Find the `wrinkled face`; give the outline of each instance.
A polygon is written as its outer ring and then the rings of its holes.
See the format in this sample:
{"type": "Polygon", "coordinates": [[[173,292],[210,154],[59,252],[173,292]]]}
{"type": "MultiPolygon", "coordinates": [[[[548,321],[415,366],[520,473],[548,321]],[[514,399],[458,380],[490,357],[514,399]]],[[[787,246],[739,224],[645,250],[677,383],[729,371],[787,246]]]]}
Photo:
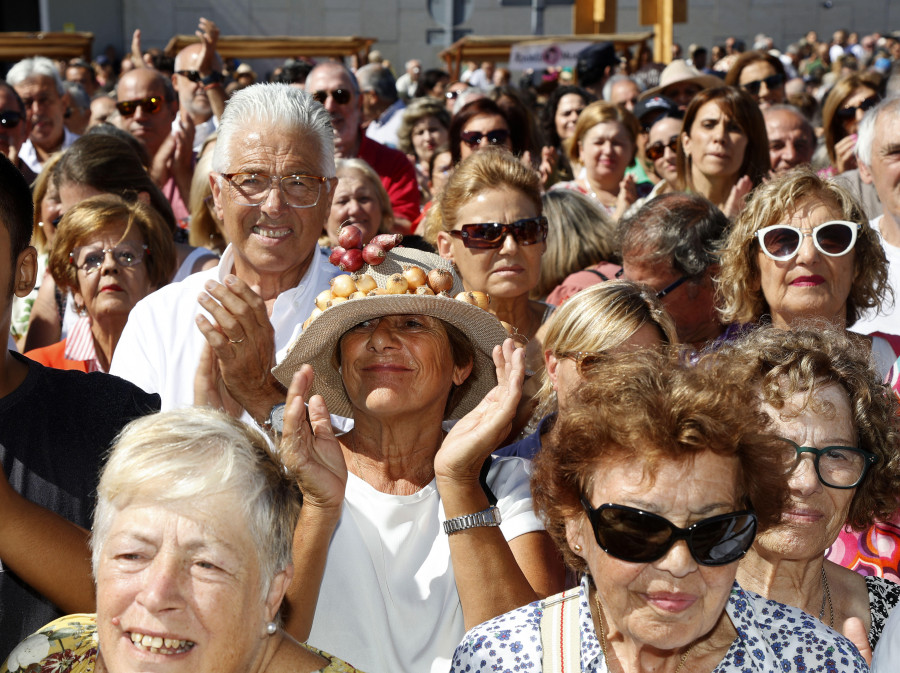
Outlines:
{"type": "Polygon", "coordinates": [[[886,215],[890,216],[895,223],[900,223],[900,114],[895,110],[885,110],[876,120],[872,147],[871,164],[868,169],[886,215]]]}
{"type": "Polygon", "coordinates": [[[764,79],[778,74],[774,66],[763,59],[749,64],[742,69],[739,78],[739,83],[741,87],[753,82],[760,82],[758,93],[749,92],[761,109],[784,102],[785,96],[784,82],[773,88],[769,88],[764,79]]]}
{"type": "Polygon", "coordinates": [[[427,163],[433,155],[436,148],[447,144],[448,136],[448,129],[435,118],[429,116],[418,121],[412,128],[411,139],[416,156],[420,162],[427,163]]]}
{"type": "Polygon", "coordinates": [[[97,570],[98,599],[97,604],[98,637],[103,644],[101,656],[106,670],[132,672],[155,670],[213,673],[223,671],[236,673],[256,669],[267,638],[265,625],[274,615],[281,597],[276,595],[277,580],[265,600],[261,596],[261,581],[257,553],[242,512],[231,494],[208,497],[201,507],[172,508],[153,504],[130,504],[116,513],[102,549],[97,570]]]}
{"type": "MultiPolygon", "coordinates": [[[[814,454],[804,453],[799,463],[789,477],[790,498],[788,508],[782,516],[781,523],[758,537],[753,546],[768,556],[773,553],[788,559],[807,560],[820,557],[837,538],[846,520],[856,489],[838,489],[826,486],[818,478],[814,465],[814,454]]],[[[800,446],[819,448],[830,446],[858,447],[858,437],[855,429],[848,395],[841,386],[833,384],[816,389],[813,409],[804,408],[808,400],[808,393],[796,393],[783,409],[776,409],[764,403],[763,408],[772,419],[775,434],[791,440],[800,446]]]]}
{"type": "Polygon", "coordinates": [[[324,106],[331,116],[335,139],[335,157],[352,157],[356,155],[362,116],[362,104],[359,94],[355,93],[349,77],[342,67],[325,66],[316,67],[310,74],[306,82],[306,91],[314,95],[318,90],[327,93],[324,106]],[[350,97],[346,103],[338,103],[331,93],[338,90],[349,91],[350,97]]]}
{"type": "MultiPolygon", "coordinates": [[[[200,52],[201,48],[199,44],[193,44],[186,47],[176,56],[175,65],[176,74],[173,74],[172,82],[178,94],[179,106],[183,114],[188,114],[195,123],[202,123],[208,120],[212,115],[212,109],[208,98],[201,82],[195,81],[184,75],[179,75],[176,71],[196,71],[200,61],[200,52]]],[[[214,69],[221,70],[221,64],[215,63],[214,69]]]]}
{"type": "MultiPolygon", "coordinates": [[[[465,289],[487,292],[492,298],[506,299],[526,296],[539,282],[541,257],[546,248],[545,242],[528,245],[520,245],[511,234],[505,236],[499,248],[485,249],[465,248],[461,239],[452,236],[446,232],[439,232],[438,237],[438,250],[441,256],[454,262],[461,276],[465,289]]],[[[523,219],[537,217],[539,213],[535,205],[526,194],[507,188],[502,188],[481,192],[458,210],[455,228],[459,231],[464,224],[485,223],[501,223],[510,224],[523,219]]]]}
{"type": "Polygon", "coordinates": [[[811,161],[815,148],[814,138],[811,138],[803,121],[798,115],[787,110],[775,110],[765,113],[765,119],[767,134],[769,141],[769,152],[772,168],[775,173],[783,173],[797,166],[807,164],[811,161]]]}
{"type": "MultiPolygon", "coordinates": [[[[652,563],[629,563],[600,550],[586,514],[582,513],[566,525],[568,545],[587,562],[611,632],[620,631],[625,639],[637,645],[667,650],[684,647],[713,630],[722,615],[737,571],[738,562],[716,567],[698,565],[690,554],[685,541],[679,541],[660,559],[652,563]]],[[[621,461],[595,469],[592,489],[585,495],[593,508],[610,502],[658,514],[679,527],[686,527],[703,519],[744,509],[738,498],[737,461],[732,457],[722,457],[707,451],[684,463],[669,461],[661,462],[654,471],[655,481],[651,484],[642,461],[621,461]]]]}
{"type": "Polygon", "coordinates": [[[132,101],[155,97],[163,101],[160,109],[154,114],[143,105],[137,107],[132,115],[128,116],[117,114],[114,118],[115,125],[129,133],[145,144],[150,157],[154,156],[171,131],[171,127],[176,112],[173,105],[165,101],[165,93],[163,85],[158,76],[150,70],[143,68],[124,74],[116,87],[118,101],[132,101]]]}
{"type": "Polygon", "coordinates": [[[662,156],[653,161],[654,170],[659,177],[667,181],[671,186],[677,182],[677,143],[681,128],[681,120],[669,117],[664,117],[658,121],[651,127],[645,152],[649,149],[662,150],[662,156]]]}
{"type": "Polygon", "coordinates": [[[596,182],[613,191],[618,193],[618,184],[622,179],[628,166],[633,159],[636,149],[625,127],[617,121],[608,121],[597,124],[586,131],[579,142],[579,156],[590,180],[596,182]]]}
{"type": "MultiPolygon", "coordinates": [[[[250,279],[256,276],[285,276],[302,275],[315,249],[331,208],[335,179],[321,185],[317,205],[306,208],[296,208],[289,206],[280,188],[269,189],[261,206],[249,206],[236,202],[236,187],[216,174],[210,174],[211,186],[216,206],[216,214],[223,223],[225,235],[232,245],[235,253],[235,273],[242,278],[250,279]]],[[[297,134],[282,128],[263,127],[234,132],[226,173],[242,172],[284,176],[299,174],[320,176],[323,163],[318,142],[314,138],[297,134]]]]}
{"type": "Polygon", "coordinates": [[[92,319],[115,316],[127,316],[136,303],[152,291],[147,271],[147,256],[144,252],[142,263],[129,267],[117,263],[114,253],[103,252],[110,249],[125,248],[140,254],[145,241],[134,228],[127,238],[125,224],[111,224],[81,242],[71,251],[77,262],[101,256],[103,261],[99,268],[87,269],[78,268],[76,274],[78,289],[74,294],[75,305],[85,307],[92,319]]]}
{"type": "Polygon", "coordinates": [[[471,118],[465,125],[461,132],[461,136],[470,132],[480,132],[483,136],[478,144],[472,145],[460,139],[460,157],[462,161],[475,152],[486,147],[499,146],[512,150],[512,142],[509,135],[503,142],[493,146],[486,135],[494,131],[505,131],[509,134],[509,128],[505,119],[499,115],[488,115],[482,114],[471,118]]]}
{"type": "Polygon", "coordinates": [[[339,177],[327,225],[327,232],[332,245],[337,245],[340,228],[345,224],[354,224],[363,231],[362,241],[366,243],[377,234],[382,221],[381,207],[378,201],[376,188],[369,179],[357,171],[341,171],[339,177]]]}
{"type": "Polygon", "coordinates": [[[578,117],[585,106],[585,101],[579,94],[566,94],[560,98],[554,119],[557,133],[561,141],[570,138],[574,133],[578,117]]]}
{"type": "Polygon", "coordinates": [[[685,153],[690,157],[692,175],[701,174],[710,179],[737,179],[744,157],[748,142],[746,134],[736,122],[714,101],[709,101],[700,107],[688,133],[682,133],[682,141],[685,153]]]}
{"type": "Polygon", "coordinates": [[[877,103],[877,92],[870,88],[864,86],[858,88],[840,104],[838,110],[850,113],[849,115],[840,119],[840,125],[843,132],[844,136],[856,133],[860,122],[865,114],[865,110],[858,107],[865,102],[877,103]]]}
{"type": "Polygon", "coordinates": [[[354,409],[373,415],[390,416],[413,413],[418,417],[426,417],[430,413],[443,415],[452,386],[462,384],[472,367],[447,366],[452,362],[451,346],[443,322],[433,317],[420,315],[390,315],[363,322],[346,332],[340,341],[341,371],[345,389],[354,409]]]}
{"type": "Polygon", "coordinates": [[[0,114],[10,125],[17,116],[19,121],[9,127],[0,125],[0,152],[9,158],[12,152],[17,153],[28,136],[28,122],[13,93],[5,87],[0,87],[0,114]]]}
{"type": "Polygon", "coordinates": [[[42,75],[37,75],[23,81],[19,86],[15,87],[25,106],[31,128],[30,137],[34,145],[49,151],[56,149],[63,141],[64,133],[64,116],[67,99],[59,94],[53,78],[42,75]]]}
{"type": "Polygon", "coordinates": [[[609,101],[632,112],[640,94],[640,88],[636,83],[630,80],[621,80],[614,83],[611,89],[609,101]]]}
{"type": "MultiPolygon", "coordinates": [[[[756,253],[760,277],[760,288],[768,305],[774,327],[788,328],[796,318],[824,318],[844,325],[846,318],[846,304],[856,275],[855,249],[840,257],[825,256],[815,246],[811,236],[804,236],[797,255],[787,261],[776,261],[767,256],[757,245],[756,253]]],[[[841,213],[834,204],[811,199],[801,204],[786,223],[798,228],[805,233],[810,233],[814,227],[832,220],[842,219],[841,213]]]]}

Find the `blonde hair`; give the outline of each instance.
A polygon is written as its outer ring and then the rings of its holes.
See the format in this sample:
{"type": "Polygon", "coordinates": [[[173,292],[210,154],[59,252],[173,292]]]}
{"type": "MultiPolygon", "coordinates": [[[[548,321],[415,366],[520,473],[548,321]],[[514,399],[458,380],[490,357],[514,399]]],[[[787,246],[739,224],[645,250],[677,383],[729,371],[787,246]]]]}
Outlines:
{"type": "Polygon", "coordinates": [[[836,164],[835,144],[846,135],[837,114],[841,106],[847,98],[851,97],[858,88],[868,88],[880,97],[880,93],[882,89],[882,78],[878,73],[870,72],[854,73],[847,77],[838,81],[829,92],[822,106],[822,117],[825,146],[832,165],[836,164]]]}
{"type": "MultiPolygon", "coordinates": [[[[554,311],[546,325],[543,343],[544,349],[561,358],[566,352],[579,351],[602,352],[614,349],[624,344],[646,324],[656,328],[663,343],[678,344],[675,324],[651,289],[646,286],[625,280],[612,280],[588,287],[575,294],[554,311]]],[[[545,367],[541,374],[541,386],[535,396],[539,406],[533,417],[541,418],[557,409],[557,396],[545,367]]]]}
{"type": "Polygon", "coordinates": [[[540,180],[535,172],[527,168],[507,150],[496,148],[487,148],[474,153],[458,164],[454,170],[444,190],[429,212],[425,223],[424,237],[432,245],[436,245],[437,235],[440,231],[451,231],[456,227],[458,211],[478,195],[488,190],[511,189],[525,195],[534,205],[538,214],[542,213],[541,189],[540,180]]]}
{"type": "Polygon", "coordinates": [[[247,527],[254,541],[254,552],[258,555],[263,597],[276,574],[291,564],[294,530],[299,516],[300,496],[295,482],[259,432],[221,412],[199,407],[187,407],[143,417],[128,424],[117,439],[101,475],[91,543],[93,568],[96,579],[102,550],[116,514],[134,502],[150,502],[164,506],[200,504],[204,499],[223,494],[233,495],[245,515],[245,520],[232,522],[235,527],[247,527]]]}
{"type": "Polygon", "coordinates": [[[189,206],[190,210],[190,220],[189,243],[195,247],[205,247],[221,253],[228,243],[222,228],[222,224],[215,215],[209,204],[212,197],[212,191],[209,178],[212,168],[212,152],[202,153],[196,163],[191,183],[189,206]]]}
{"type": "Polygon", "coordinates": [[[640,124],[636,117],[627,110],[607,101],[596,101],[586,106],[579,115],[573,135],[568,141],[567,150],[570,161],[580,164],[580,144],[585,134],[596,125],[606,122],[617,122],[624,128],[632,143],[632,153],[628,164],[633,165],[637,151],[637,138],[641,131],[640,124]]]}
{"type": "Polygon", "coordinates": [[[838,183],[820,178],[811,169],[798,167],[757,187],[732,228],[721,256],[721,267],[716,280],[722,321],[726,324],[734,322],[742,324],[756,322],[770,310],[760,287],[760,271],[757,259],[758,246],[756,232],[769,225],[788,221],[791,215],[809,202],[826,204],[839,212],[838,218],[860,224],[855,247],[856,259],[854,279],[847,299],[846,324],[850,328],[868,308],[880,308],[882,301],[892,294],[888,281],[887,261],[877,234],[870,226],[861,206],[852,194],[838,183]]]}
{"type": "Polygon", "coordinates": [[[44,164],[34,183],[33,192],[33,201],[34,205],[32,243],[40,254],[50,252],[50,245],[41,220],[42,203],[48,192],[52,189],[56,191],[58,200],[58,189],[53,178],[55,168],[62,156],[62,151],[52,155],[44,164]]]}

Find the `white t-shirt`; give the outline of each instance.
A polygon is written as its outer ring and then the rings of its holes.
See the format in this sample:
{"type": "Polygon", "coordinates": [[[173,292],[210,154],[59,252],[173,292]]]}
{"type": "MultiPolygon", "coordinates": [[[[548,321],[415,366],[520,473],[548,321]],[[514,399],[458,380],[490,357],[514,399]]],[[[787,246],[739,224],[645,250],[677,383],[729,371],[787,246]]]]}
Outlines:
{"type": "MultiPolygon", "coordinates": [[[[341,658],[367,673],[448,673],[453,652],[466,632],[450,556],[448,537],[441,526],[446,518],[434,480],[415,495],[400,496],[381,493],[350,473],[341,517],[330,544],[327,560],[309,643],[341,658]]],[[[530,460],[494,457],[487,479],[501,512],[501,531],[507,540],[544,527],[533,511],[529,482],[530,460]]]]}
{"type": "Polygon", "coordinates": [[[894,609],[885,624],[880,638],[875,648],[871,668],[871,673],[896,673],[900,660],[900,610],[894,609]]]}
{"type": "MultiPolygon", "coordinates": [[[[143,299],[132,309],[111,363],[110,373],[130,381],[147,392],[160,393],[163,410],[192,405],[194,400],[194,376],[206,340],[195,323],[196,314],[201,313],[212,319],[196,300],[204,290],[204,284],[211,279],[222,283],[233,268],[233,249],[229,244],[216,267],[189,276],[181,282],[169,284],[143,299]]],[[[314,308],[316,294],[329,287],[329,279],[341,272],[330,263],[318,247],[309,268],[298,286],[279,295],[274,305],[270,319],[275,332],[276,360],[281,361],[288,346],[314,308]]]]}
{"type": "MultiPolygon", "coordinates": [[[[900,247],[887,243],[881,235],[880,225],[883,215],[870,221],[870,225],[877,231],[889,264],[888,275],[888,284],[894,292],[894,301],[886,300],[880,312],[869,309],[850,329],[851,331],[862,334],[869,334],[876,331],[900,335],[900,311],[896,310],[900,302],[900,247]]],[[[861,260],[864,264],[866,260],[861,260]]]]}

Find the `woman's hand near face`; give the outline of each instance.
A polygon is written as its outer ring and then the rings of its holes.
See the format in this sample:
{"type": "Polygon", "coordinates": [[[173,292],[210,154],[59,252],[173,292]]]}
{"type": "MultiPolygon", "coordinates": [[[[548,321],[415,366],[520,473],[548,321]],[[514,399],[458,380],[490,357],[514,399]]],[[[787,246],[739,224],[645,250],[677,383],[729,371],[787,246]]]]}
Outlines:
{"type": "Polygon", "coordinates": [[[857,168],[857,162],[855,154],[855,150],[857,139],[857,134],[852,134],[843,138],[835,144],[835,164],[836,173],[840,174],[853,169],[857,168]]]}
{"type": "Polygon", "coordinates": [[[747,176],[742,176],[735,184],[731,190],[723,211],[727,217],[734,218],[738,216],[745,205],[747,196],[753,188],[752,180],[747,176]]]}
{"type": "Polygon", "coordinates": [[[477,481],[484,461],[508,434],[521,396],[525,369],[525,350],[518,348],[512,339],[506,339],[502,345],[495,346],[493,353],[498,383],[474,409],[456,423],[443,442],[435,458],[435,472],[439,485],[443,481],[477,481]]]}
{"type": "Polygon", "coordinates": [[[617,221],[621,219],[630,207],[638,198],[637,185],[633,175],[625,175],[619,184],[619,189],[616,202],[616,208],[612,218],[617,221]]]}

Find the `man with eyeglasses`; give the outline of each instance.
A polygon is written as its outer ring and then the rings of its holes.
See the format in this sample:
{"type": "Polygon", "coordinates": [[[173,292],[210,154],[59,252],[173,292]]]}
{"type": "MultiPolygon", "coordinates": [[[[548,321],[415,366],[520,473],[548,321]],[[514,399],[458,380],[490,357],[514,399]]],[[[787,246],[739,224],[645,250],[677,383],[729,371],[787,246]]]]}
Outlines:
{"type": "Polygon", "coordinates": [[[859,125],[856,151],[861,179],[874,186],[882,205],[882,215],[871,220],[870,224],[879,234],[889,264],[888,283],[894,294],[894,303],[884,302],[880,312],[876,313],[870,310],[849,329],[864,334],[879,332],[891,335],[900,335],[900,232],[900,96],[893,96],[882,101],[867,113],[859,125]]]}
{"type": "Polygon", "coordinates": [[[221,119],[210,178],[215,211],[230,242],[217,267],[188,276],[184,281],[166,286],[142,300],[133,308],[113,358],[110,372],[133,382],[148,392],[159,392],[165,409],[200,403],[223,407],[237,415],[263,423],[276,402],[284,402],[285,391],[269,372],[315,306],[316,295],[329,287],[329,280],[340,272],[330,263],[317,244],[330,210],[336,184],[332,129],[328,113],[306,93],[286,84],[256,84],[234,93],[221,119]],[[225,390],[246,392],[236,401],[225,390]]]}
{"type": "Polygon", "coordinates": [[[213,21],[200,17],[198,32],[201,41],[186,46],[176,55],[172,83],[178,95],[179,109],[172,127],[173,132],[178,132],[185,118],[189,118],[194,127],[193,152],[198,152],[206,139],[218,126],[218,121],[224,110],[226,98],[223,85],[222,64],[216,52],[219,30],[213,21]]]}
{"type": "Polygon", "coordinates": [[[716,313],[714,277],[718,270],[718,252],[723,244],[730,221],[717,207],[702,197],[681,193],[671,193],[656,197],[619,223],[617,232],[622,256],[622,272],[618,277],[646,284],[655,289],[665,308],[675,323],[680,342],[693,346],[699,350],[722,336],[725,330],[716,313]]]}
{"type": "Polygon", "coordinates": [[[19,158],[19,153],[28,136],[28,124],[23,102],[13,87],[4,81],[0,80],[0,152],[9,159],[22,173],[29,185],[35,180],[36,174],[19,158]]]}
{"type": "Polygon", "coordinates": [[[45,161],[54,153],[70,146],[78,137],[66,128],[64,122],[68,99],[59,73],[55,65],[50,59],[42,57],[34,57],[20,61],[12,67],[7,75],[7,82],[12,85],[23,101],[29,127],[29,137],[20,150],[20,159],[35,173],[39,173],[45,161]]]}
{"type": "Polygon", "coordinates": [[[388,194],[395,216],[395,224],[406,230],[418,216],[420,209],[420,195],[413,165],[404,154],[367,137],[361,128],[362,118],[362,103],[359,85],[354,75],[340,63],[328,62],[317,65],[310,73],[306,82],[306,90],[325,106],[331,117],[334,130],[334,155],[343,158],[359,158],[369,163],[379,176],[388,194]]]}

